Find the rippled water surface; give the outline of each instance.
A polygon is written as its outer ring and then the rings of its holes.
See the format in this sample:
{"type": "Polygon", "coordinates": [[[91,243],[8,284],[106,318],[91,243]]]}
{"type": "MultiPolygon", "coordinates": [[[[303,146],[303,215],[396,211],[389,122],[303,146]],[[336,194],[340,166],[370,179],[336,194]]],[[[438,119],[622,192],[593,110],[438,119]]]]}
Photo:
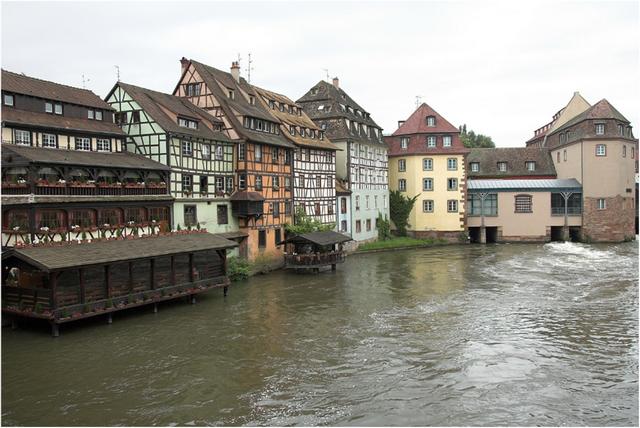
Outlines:
{"type": "Polygon", "coordinates": [[[203,295],[193,307],[183,302],[162,305],[157,315],[149,309],[115,316],[112,326],[101,320],[62,326],[60,338],[50,338],[46,325],[32,325],[16,330],[2,329],[2,424],[28,425],[420,425],[638,425],[638,251],[636,242],[617,245],[593,246],[565,243],[538,245],[460,246],[351,256],[336,272],[309,276],[280,272],[254,278],[232,287],[226,301],[218,290],[203,295]]]}

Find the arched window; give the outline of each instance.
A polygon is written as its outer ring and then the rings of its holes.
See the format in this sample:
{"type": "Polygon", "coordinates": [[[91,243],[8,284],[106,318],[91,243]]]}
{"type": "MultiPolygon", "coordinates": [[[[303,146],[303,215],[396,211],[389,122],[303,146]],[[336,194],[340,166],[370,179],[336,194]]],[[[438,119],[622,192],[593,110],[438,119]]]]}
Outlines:
{"type": "Polygon", "coordinates": [[[42,229],[55,230],[60,230],[66,228],[66,218],[64,210],[37,210],[36,213],[36,228],[42,230],[42,229]]]}
{"type": "Polygon", "coordinates": [[[142,182],[142,180],[139,174],[135,172],[131,171],[127,171],[129,172],[126,172],[123,178],[123,179],[125,183],[136,184],[140,182],[142,182]]]}
{"type": "Polygon", "coordinates": [[[70,178],[72,182],[85,183],[90,179],[90,175],[89,172],[83,169],[73,169],[69,174],[70,178]]]}
{"type": "Polygon", "coordinates": [[[77,226],[81,228],[91,228],[96,226],[96,215],[94,210],[88,209],[82,209],[78,210],[70,210],[69,221],[71,226],[77,226]]]}
{"type": "Polygon", "coordinates": [[[2,174],[2,181],[5,182],[14,183],[25,182],[28,176],[28,172],[26,168],[18,167],[11,168],[7,168],[3,169],[2,174]]]}
{"type": "Polygon", "coordinates": [[[54,170],[53,168],[47,167],[43,167],[38,170],[38,176],[39,180],[51,183],[57,182],[58,181],[62,178],[58,171],[54,170]]]}
{"type": "Polygon", "coordinates": [[[115,208],[109,208],[107,209],[100,209],[98,212],[98,219],[97,224],[101,227],[107,227],[121,225],[122,223],[122,210],[115,208]]]}
{"type": "Polygon", "coordinates": [[[98,173],[97,178],[97,182],[100,183],[111,184],[116,182],[117,181],[117,177],[116,176],[113,172],[105,170],[100,170],[98,173]]]}

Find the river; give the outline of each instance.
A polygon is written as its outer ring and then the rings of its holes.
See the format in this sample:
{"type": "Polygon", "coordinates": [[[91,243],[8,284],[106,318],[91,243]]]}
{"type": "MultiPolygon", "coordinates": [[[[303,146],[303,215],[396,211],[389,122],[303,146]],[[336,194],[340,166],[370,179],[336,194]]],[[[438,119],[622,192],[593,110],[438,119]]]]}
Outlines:
{"type": "Polygon", "coordinates": [[[62,326],[60,338],[51,338],[46,323],[2,330],[2,425],[504,425],[565,425],[638,426],[638,243],[634,242],[615,245],[586,245],[570,243],[450,246],[350,256],[336,271],[309,276],[280,271],[234,284],[225,301],[219,289],[206,293],[193,306],[184,302],[164,304],[156,315],[149,308],[116,315],[111,326],[102,319],[62,326]]]}

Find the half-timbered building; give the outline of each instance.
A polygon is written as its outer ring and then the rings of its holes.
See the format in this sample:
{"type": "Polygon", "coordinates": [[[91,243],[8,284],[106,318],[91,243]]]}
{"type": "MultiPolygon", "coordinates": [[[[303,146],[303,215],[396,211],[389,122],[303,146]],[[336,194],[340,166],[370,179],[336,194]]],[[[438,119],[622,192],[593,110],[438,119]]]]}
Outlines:
{"type": "Polygon", "coordinates": [[[341,195],[337,196],[336,209],[339,220],[336,229],[342,232],[350,233],[355,241],[364,241],[377,239],[376,221],[379,215],[389,218],[388,185],[388,169],[387,148],[382,137],[382,128],[377,125],[368,112],[352,99],[339,85],[339,80],[335,77],[332,84],[324,81],[319,82],[297,101],[303,107],[304,111],[325,134],[340,150],[336,152],[336,176],[343,183],[337,186],[341,195]]]}
{"type": "Polygon", "coordinates": [[[325,136],[325,132],[318,127],[305,113],[301,105],[294,102],[286,96],[270,91],[256,87],[262,103],[280,123],[281,133],[296,145],[293,168],[294,182],[293,202],[296,209],[303,209],[307,215],[324,224],[336,224],[336,186],[335,182],[336,174],[336,166],[335,155],[338,148],[325,136]]]}
{"type": "Polygon", "coordinates": [[[113,109],[91,91],[72,87],[13,73],[2,70],[2,248],[23,244],[52,241],[86,240],[109,237],[150,234],[170,229],[173,198],[168,192],[168,167],[142,156],[123,151],[125,135],[113,122],[113,109]]]}
{"type": "Polygon", "coordinates": [[[240,229],[248,234],[248,245],[244,254],[250,259],[272,259],[281,264],[283,258],[283,248],[278,243],[284,238],[284,225],[292,222],[292,170],[294,145],[282,134],[280,124],[259,99],[260,95],[255,88],[240,76],[240,68],[237,62],[233,62],[230,74],[196,61],[183,58],[181,76],[173,94],[187,99],[223,122],[223,129],[230,138],[236,142],[236,167],[237,189],[231,196],[233,215],[238,218],[240,229]]]}
{"type": "Polygon", "coordinates": [[[222,131],[222,121],[210,115],[186,99],[121,82],[117,82],[105,99],[116,111],[116,121],[127,134],[127,150],[171,167],[170,190],[175,199],[173,216],[175,227],[186,228],[206,227],[210,233],[226,233],[238,230],[238,222],[231,214],[230,196],[236,188],[233,155],[233,143],[222,131]]]}

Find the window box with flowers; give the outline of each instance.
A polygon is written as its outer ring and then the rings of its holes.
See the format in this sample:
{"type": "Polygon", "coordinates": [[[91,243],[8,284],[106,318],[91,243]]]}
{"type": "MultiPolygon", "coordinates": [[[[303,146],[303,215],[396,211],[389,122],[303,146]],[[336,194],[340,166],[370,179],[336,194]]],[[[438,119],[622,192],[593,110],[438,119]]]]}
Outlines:
{"type": "Polygon", "coordinates": [[[164,182],[147,182],[146,187],[149,188],[166,188],[166,183],[164,182]]]}
{"type": "Polygon", "coordinates": [[[118,188],[122,187],[122,183],[118,182],[103,181],[99,181],[98,183],[97,181],[97,186],[101,188],[118,188]]]}
{"type": "Polygon", "coordinates": [[[145,187],[145,183],[143,182],[125,182],[124,187],[127,188],[143,188],[145,187]]]}
{"type": "Polygon", "coordinates": [[[27,181],[23,179],[19,179],[15,181],[3,181],[2,184],[2,188],[24,188],[28,187],[27,181]]]}
{"type": "Polygon", "coordinates": [[[96,186],[95,181],[91,180],[83,181],[74,180],[69,183],[70,188],[71,187],[90,188],[95,188],[96,186]]]}
{"type": "Polygon", "coordinates": [[[60,179],[56,181],[50,181],[46,179],[42,178],[41,178],[37,180],[36,185],[39,187],[66,187],[66,181],[62,179],[60,179]]]}

